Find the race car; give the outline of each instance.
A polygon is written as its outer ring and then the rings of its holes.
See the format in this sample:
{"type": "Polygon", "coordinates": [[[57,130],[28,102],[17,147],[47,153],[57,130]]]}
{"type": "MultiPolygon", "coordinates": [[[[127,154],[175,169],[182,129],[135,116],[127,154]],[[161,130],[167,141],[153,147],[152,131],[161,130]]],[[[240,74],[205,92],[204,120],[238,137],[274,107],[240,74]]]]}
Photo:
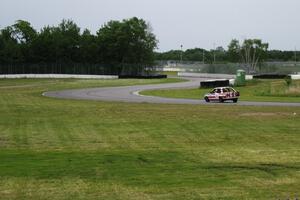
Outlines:
{"type": "Polygon", "coordinates": [[[229,100],[233,101],[235,103],[237,102],[239,97],[240,97],[240,93],[232,88],[230,87],[218,87],[216,88],[215,88],[209,93],[204,96],[204,99],[206,102],[215,101],[223,102],[229,100]]]}

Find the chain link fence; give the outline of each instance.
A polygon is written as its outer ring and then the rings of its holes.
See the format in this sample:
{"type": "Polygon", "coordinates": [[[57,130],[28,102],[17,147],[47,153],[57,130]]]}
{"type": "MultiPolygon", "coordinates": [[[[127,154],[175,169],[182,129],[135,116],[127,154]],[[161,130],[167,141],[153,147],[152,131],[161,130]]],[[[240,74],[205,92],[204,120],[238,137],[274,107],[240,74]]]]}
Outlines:
{"type": "Polygon", "coordinates": [[[141,75],[145,75],[154,73],[153,67],[142,64],[95,64],[73,63],[42,63],[36,64],[22,63],[17,64],[0,64],[0,74],[71,74],[94,75],[136,75],[134,76],[141,75]]]}
{"type": "MultiPolygon", "coordinates": [[[[248,69],[246,65],[242,63],[235,63],[205,64],[198,62],[187,61],[183,62],[175,61],[159,61],[156,66],[157,71],[168,71],[191,72],[202,73],[225,74],[236,74],[237,69],[242,69],[248,72],[248,69]]],[[[300,73],[300,62],[266,62],[258,65],[256,71],[250,71],[250,74],[268,73],[289,74],[293,74],[300,73]]]]}

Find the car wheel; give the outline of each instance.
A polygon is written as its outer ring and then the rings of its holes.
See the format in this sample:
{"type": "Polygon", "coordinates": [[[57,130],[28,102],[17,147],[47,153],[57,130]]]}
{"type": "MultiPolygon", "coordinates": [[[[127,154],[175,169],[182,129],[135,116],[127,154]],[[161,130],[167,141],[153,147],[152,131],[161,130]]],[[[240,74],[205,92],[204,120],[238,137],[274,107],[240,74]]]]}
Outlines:
{"type": "Polygon", "coordinates": [[[233,102],[236,103],[237,103],[238,99],[233,99],[233,102]]]}
{"type": "Polygon", "coordinates": [[[224,101],[222,97],[219,97],[219,102],[221,103],[225,102],[224,101]]]}
{"type": "Polygon", "coordinates": [[[209,98],[207,97],[204,98],[206,102],[210,102],[209,98]]]}

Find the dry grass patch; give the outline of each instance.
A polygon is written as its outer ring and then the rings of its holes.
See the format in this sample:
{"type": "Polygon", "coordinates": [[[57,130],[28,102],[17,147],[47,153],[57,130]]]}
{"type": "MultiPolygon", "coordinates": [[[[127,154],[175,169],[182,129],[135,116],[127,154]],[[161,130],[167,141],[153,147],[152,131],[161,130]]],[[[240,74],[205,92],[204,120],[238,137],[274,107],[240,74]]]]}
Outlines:
{"type": "Polygon", "coordinates": [[[256,116],[266,117],[281,116],[292,116],[296,115],[294,113],[280,112],[273,113],[263,112],[251,112],[247,113],[248,112],[239,114],[241,116],[258,117],[256,116]]]}

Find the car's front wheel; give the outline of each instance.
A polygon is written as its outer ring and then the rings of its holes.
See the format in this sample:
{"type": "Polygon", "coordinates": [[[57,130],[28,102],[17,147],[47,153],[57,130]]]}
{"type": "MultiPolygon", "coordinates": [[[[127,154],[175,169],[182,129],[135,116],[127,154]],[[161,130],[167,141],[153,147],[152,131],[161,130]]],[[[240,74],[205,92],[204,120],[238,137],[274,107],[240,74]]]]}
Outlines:
{"type": "Polygon", "coordinates": [[[221,97],[219,97],[219,102],[222,103],[224,102],[224,99],[221,97]]]}
{"type": "Polygon", "coordinates": [[[233,102],[236,103],[237,103],[238,99],[233,99],[233,102]]]}
{"type": "Polygon", "coordinates": [[[206,97],[203,99],[207,102],[211,102],[210,101],[208,97],[206,97]]]}

